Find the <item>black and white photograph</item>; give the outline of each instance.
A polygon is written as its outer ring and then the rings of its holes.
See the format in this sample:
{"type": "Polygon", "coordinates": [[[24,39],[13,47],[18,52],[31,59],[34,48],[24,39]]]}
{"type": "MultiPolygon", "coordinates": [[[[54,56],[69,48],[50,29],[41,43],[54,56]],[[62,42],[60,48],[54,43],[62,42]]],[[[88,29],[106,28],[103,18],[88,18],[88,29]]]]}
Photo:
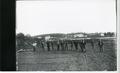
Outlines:
{"type": "Polygon", "coordinates": [[[16,67],[17,71],[117,71],[117,29],[116,4],[116,0],[17,0],[16,3],[16,67]]]}

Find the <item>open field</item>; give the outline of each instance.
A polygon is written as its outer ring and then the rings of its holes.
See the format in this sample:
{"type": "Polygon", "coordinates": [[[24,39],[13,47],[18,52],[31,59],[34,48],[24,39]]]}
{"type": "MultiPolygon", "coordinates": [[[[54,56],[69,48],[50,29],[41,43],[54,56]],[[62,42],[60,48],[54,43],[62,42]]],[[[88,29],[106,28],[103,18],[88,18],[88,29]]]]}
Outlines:
{"type": "Polygon", "coordinates": [[[115,42],[110,40],[107,40],[103,42],[105,43],[104,46],[104,50],[103,52],[99,52],[99,50],[97,45],[95,42],[95,47],[94,49],[92,48],[90,43],[87,43],[86,46],[86,53],[85,53],[78,51],[49,51],[33,52],[32,50],[22,51],[18,53],[17,54],[17,59],[18,65],[17,63],[18,71],[115,71],[117,66],[115,65],[117,65],[116,60],[116,49],[115,51],[116,47],[114,46],[116,46],[115,42]]]}

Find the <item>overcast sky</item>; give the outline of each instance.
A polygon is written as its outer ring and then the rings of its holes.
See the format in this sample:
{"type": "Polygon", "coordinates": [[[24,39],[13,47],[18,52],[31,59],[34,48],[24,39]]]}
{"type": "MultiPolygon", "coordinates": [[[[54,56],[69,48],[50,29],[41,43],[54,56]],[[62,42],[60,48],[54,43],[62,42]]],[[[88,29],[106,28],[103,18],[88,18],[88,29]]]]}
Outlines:
{"type": "Polygon", "coordinates": [[[79,32],[87,32],[91,33],[98,32],[116,32],[116,19],[115,4],[115,0],[61,0],[63,1],[57,0],[48,0],[50,1],[44,0],[35,1],[31,0],[33,1],[17,1],[16,8],[16,24],[17,28],[16,31],[17,33],[21,32],[25,34],[29,34],[33,36],[35,35],[51,33],[62,33],[79,32]]]}

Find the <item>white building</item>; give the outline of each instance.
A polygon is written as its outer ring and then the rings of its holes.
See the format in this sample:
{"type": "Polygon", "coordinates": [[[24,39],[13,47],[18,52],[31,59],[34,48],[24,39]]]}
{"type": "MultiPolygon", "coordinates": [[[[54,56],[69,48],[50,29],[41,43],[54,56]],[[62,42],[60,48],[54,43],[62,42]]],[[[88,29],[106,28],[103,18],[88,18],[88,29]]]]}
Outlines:
{"type": "Polygon", "coordinates": [[[77,37],[87,37],[87,35],[80,33],[82,34],[76,34],[74,35],[75,39],[77,37]]]}
{"type": "Polygon", "coordinates": [[[104,33],[101,33],[100,36],[104,36],[104,33]]]}
{"type": "Polygon", "coordinates": [[[38,37],[36,38],[41,39],[43,37],[38,37]]]}
{"type": "Polygon", "coordinates": [[[48,40],[52,37],[49,36],[45,36],[45,40],[48,40]]]}

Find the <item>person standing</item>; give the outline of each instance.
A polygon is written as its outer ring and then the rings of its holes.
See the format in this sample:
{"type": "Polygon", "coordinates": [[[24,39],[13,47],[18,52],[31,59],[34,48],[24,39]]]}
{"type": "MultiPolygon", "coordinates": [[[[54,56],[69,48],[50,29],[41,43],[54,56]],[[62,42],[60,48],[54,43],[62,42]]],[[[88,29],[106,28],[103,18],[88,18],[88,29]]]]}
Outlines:
{"type": "Polygon", "coordinates": [[[64,41],[62,39],[60,42],[61,50],[64,51],[64,41]]]}
{"type": "Polygon", "coordinates": [[[50,42],[48,41],[46,41],[48,51],[50,51],[50,42]]]}
{"type": "Polygon", "coordinates": [[[44,47],[44,43],[45,45],[44,41],[41,41],[41,47],[44,51],[45,50],[44,47]]]}
{"type": "Polygon", "coordinates": [[[80,47],[82,52],[86,52],[86,44],[85,40],[81,40],[79,43],[80,47]]]}
{"type": "Polygon", "coordinates": [[[83,52],[86,52],[86,44],[85,40],[82,41],[83,47],[83,52]]]}
{"type": "Polygon", "coordinates": [[[90,42],[93,49],[94,49],[94,42],[92,38],[91,41],[92,42],[90,42]]]}
{"type": "Polygon", "coordinates": [[[35,42],[31,45],[33,45],[33,51],[35,52],[36,51],[36,47],[37,43],[35,42]]]}
{"type": "Polygon", "coordinates": [[[52,45],[54,45],[52,40],[51,43],[51,50],[53,51],[54,50],[54,46],[52,45]]]}
{"type": "Polygon", "coordinates": [[[70,43],[71,50],[73,50],[73,40],[71,40],[70,43]]]}
{"type": "Polygon", "coordinates": [[[61,50],[60,49],[60,42],[61,41],[57,40],[57,51],[61,50]]]}
{"type": "Polygon", "coordinates": [[[98,46],[100,50],[100,52],[103,52],[103,48],[104,42],[103,44],[102,40],[99,40],[98,42],[98,46]]]}
{"type": "Polygon", "coordinates": [[[78,41],[76,40],[74,40],[75,49],[78,50],[78,41]]]}
{"type": "Polygon", "coordinates": [[[80,46],[82,53],[83,51],[83,47],[82,40],[78,40],[80,41],[78,42],[79,44],[79,48],[80,46]]]}
{"type": "Polygon", "coordinates": [[[68,41],[66,40],[64,41],[65,47],[66,52],[68,49],[68,41]]]}

